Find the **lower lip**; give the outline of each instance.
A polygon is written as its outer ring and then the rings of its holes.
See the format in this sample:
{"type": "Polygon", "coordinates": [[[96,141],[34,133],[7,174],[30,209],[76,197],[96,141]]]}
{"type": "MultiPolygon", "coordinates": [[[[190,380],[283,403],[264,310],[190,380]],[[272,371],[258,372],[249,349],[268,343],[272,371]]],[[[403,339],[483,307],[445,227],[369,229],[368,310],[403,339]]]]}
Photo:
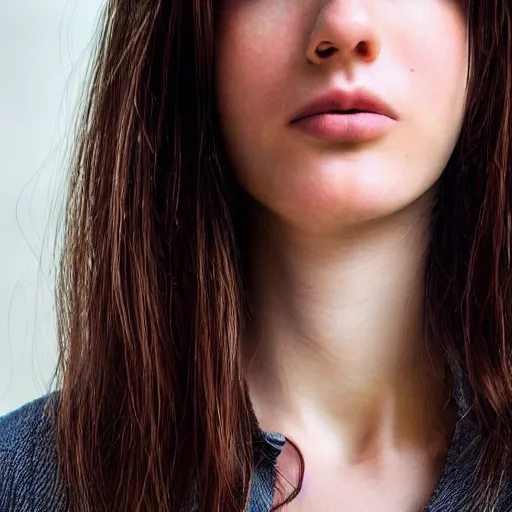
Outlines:
{"type": "Polygon", "coordinates": [[[382,137],[391,130],[397,121],[387,116],[375,113],[365,112],[348,114],[336,113],[328,113],[318,114],[302,118],[291,123],[291,126],[295,127],[305,132],[309,135],[319,139],[336,142],[355,143],[372,141],[382,137]]]}

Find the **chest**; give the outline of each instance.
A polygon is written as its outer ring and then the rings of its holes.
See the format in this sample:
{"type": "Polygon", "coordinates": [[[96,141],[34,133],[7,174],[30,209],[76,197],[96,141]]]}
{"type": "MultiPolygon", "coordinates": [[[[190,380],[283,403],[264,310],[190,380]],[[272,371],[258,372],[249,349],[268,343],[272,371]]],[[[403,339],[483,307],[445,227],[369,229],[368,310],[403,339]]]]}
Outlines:
{"type": "MultiPolygon", "coordinates": [[[[301,490],[295,498],[281,510],[288,512],[308,512],[319,510],[326,512],[367,512],[371,510],[382,512],[422,512],[436,489],[439,478],[439,467],[434,467],[420,459],[414,460],[406,459],[392,463],[372,466],[364,465],[347,468],[323,466],[312,467],[305,471],[301,490]]],[[[274,506],[281,502],[293,492],[293,486],[286,481],[297,482],[296,478],[292,480],[278,474],[276,480],[276,491],[274,497],[274,506]]]]}

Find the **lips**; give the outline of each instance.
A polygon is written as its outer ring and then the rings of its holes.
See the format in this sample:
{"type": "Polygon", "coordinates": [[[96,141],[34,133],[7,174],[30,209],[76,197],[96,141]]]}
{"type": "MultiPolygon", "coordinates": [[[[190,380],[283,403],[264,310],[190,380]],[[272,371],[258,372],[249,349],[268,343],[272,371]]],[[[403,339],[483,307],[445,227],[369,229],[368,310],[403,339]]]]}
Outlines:
{"type": "Polygon", "coordinates": [[[394,120],[398,119],[397,113],[384,101],[369,91],[362,89],[352,91],[334,90],[315,99],[304,106],[296,113],[292,119],[292,123],[308,117],[320,114],[333,113],[345,114],[366,113],[380,114],[394,120]]]}

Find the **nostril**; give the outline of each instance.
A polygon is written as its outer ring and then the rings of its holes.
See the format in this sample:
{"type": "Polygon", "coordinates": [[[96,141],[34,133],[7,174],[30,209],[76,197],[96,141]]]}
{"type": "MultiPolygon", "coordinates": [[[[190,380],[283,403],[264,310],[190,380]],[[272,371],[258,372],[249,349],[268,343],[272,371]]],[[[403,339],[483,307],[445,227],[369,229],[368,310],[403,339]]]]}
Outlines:
{"type": "Polygon", "coordinates": [[[368,58],[368,57],[370,53],[370,45],[365,41],[361,41],[356,47],[356,51],[358,55],[364,58],[368,58]]]}
{"type": "Polygon", "coordinates": [[[326,58],[330,56],[336,52],[336,48],[333,46],[329,44],[325,45],[319,45],[316,50],[317,55],[321,58],[326,58]]]}

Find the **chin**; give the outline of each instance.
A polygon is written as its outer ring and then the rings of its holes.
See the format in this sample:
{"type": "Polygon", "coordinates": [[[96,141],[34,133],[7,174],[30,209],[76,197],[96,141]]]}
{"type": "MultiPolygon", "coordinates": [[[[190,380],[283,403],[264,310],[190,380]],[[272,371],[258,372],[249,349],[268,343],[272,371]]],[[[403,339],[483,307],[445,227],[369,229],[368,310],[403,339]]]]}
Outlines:
{"type": "Polygon", "coordinates": [[[416,220],[419,214],[430,214],[431,196],[424,190],[406,194],[399,194],[396,188],[391,192],[374,191],[372,194],[368,189],[357,192],[337,189],[331,185],[330,189],[315,190],[311,188],[304,194],[293,196],[288,195],[280,204],[268,205],[275,215],[284,222],[311,234],[325,234],[336,233],[343,229],[361,228],[365,225],[377,225],[397,220],[401,223],[409,223],[416,220]]]}

